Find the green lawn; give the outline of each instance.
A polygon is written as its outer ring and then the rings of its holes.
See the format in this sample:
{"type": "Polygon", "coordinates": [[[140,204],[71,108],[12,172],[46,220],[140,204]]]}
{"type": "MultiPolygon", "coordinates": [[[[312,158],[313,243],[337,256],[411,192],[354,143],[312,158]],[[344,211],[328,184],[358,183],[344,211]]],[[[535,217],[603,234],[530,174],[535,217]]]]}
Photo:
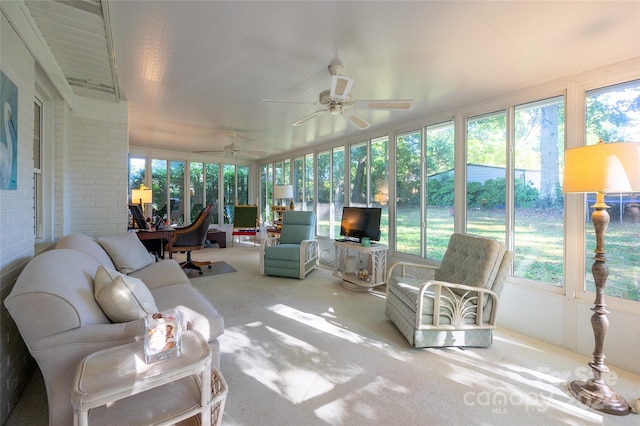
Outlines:
{"type": "MultiPolygon", "coordinates": [[[[557,210],[517,209],[515,215],[516,219],[514,272],[515,276],[557,286],[563,286],[564,226],[562,212],[557,210]]],[[[605,249],[607,253],[609,272],[606,294],[640,302],[640,224],[621,223],[612,218],[605,239],[605,249]]],[[[446,249],[449,237],[453,230],[452,210],[448,207],[428,207],[427,212],[428,233],[427,238],[427,257],[440,260],[446,249]]],[[[416,255],[420,255],[420,214],[418,208],[397,206],[397,251],[416,255]]],[[[467,232],[491,237],[503,242],[505,237],[505,211],[501,209],[478,209],[467,211],[467,232]]],[[[595,291],[591,270],[595,238],[593,228],[588,222],[588,228],[585,252],[587,261],[585,266],[587,290],[595,291]]],[[[384,239],[388,234],[388,224],[385,217],[381,226],[384,239]]],[[[328,223],[321,224],[328,231],[328,223]]]]}

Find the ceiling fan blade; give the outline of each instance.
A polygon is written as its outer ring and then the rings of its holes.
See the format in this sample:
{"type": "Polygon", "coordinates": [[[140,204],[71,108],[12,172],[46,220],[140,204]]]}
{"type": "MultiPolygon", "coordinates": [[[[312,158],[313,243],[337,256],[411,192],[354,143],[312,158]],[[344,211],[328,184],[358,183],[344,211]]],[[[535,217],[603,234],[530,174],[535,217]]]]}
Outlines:
{"type": "Polygon", "coordinates": [[[192,151],[192,153],[210,154],[220,153],[224,153],[227,151],[223,150],[202,150],[198,151],[192,151]]]}
{"type": "Polygon", "coordinates": [[[353,79],[347,76],[341,75],[333,75],[331,81],[330,98],[337,100],[343,100],[347,98],[349,94],[354,81],[353,79]]]}
{"type": "Polygon", "coordinates": [[[348,111],[344,113],[345,117],[353,124],[361,130],[363,130],[371,126],[371,123],[370,123],[366,120],[356,113],[352,111],[348,111]]]}
{"type": "Polygon", "coordinates": [[[311,104],[315,104],[317,103],[312,103],[301,101],[286,100],[270,99],[262,99],[262,102],[275,103],[281,103],[300,104],[304,104],[306,105],[311,104]]]}
{"type": "Polygon", "coordinates": [[[358,100],[352,102],[353,107],[360,110],[405,110],[409,111],[415,109],[415,101],[411,99],[399,99],[395,100],[358,100]]]}
{"type": "Polygon", "coordinates": [[[327,110],[326,107],[325,109],[319,110],[312,113],[298,120],[291,125],[295,127],[300,126],[315,118],[322,112],[327,110]]]}

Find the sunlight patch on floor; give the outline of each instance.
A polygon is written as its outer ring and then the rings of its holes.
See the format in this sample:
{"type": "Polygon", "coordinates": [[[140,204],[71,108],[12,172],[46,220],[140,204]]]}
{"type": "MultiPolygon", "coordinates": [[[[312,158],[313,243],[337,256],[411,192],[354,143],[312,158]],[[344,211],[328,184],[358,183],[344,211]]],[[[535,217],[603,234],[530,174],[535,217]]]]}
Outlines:
{"type": "Polygon", "coordinates": [[[498,337],[495,332],[493,337],[495,341],[497,341],[520,347],[524,349],[525,349],[537,352],[541,352],[543,351],[539,348],[538,348],[519,342],[499,336],[498,337]]]}
{"type": "Polygon", "coordinates": [[[510,364],[499,364],[487,362],[478,363],[475,356],[470,356],[473,351],[449,350],[431,350],[433,354],[449,359],[447,363],[451,370],[446,377],[469,388],[463,397],[464,404],[468,406],[476,405],[481,406],[501,407],[506,410],[512,407],[518,407],[527,411],[538,412],[547,412],[551,410],[558,411],[557,417],[566,417],[567,422],[597,421],[603,417],[590,411],[569,394],[566,388],[566,382],[550,372],[530,369],[510,364]]]}
{"type": "Polygon", "coordinates": [[[321,419],[330,424],[346,424],[346,419],[351,419],[358,418],[364,421],[373,423],[380,418],[385,418],[383,412],[388,401],[388,393],[393,392],[403,394],[408,394],[410,390],[403,386],[394,383],[379,376],[377,376],[372,382],[349,394],[341,398],[336,399],[329,403],[322,406],[315,410],[315,414],[321,419]]]}
{"type": "Polygon", "coordinates": [[[407,355],[398,351],[391,346],[382,342],[366,338],[354,332],[345,329],[335,324],[328,322],[326,318],[313,314],[306,313],[282,304],[278,304],[267,308],[273,312],[300,323],[336,337],[343,339],[355,344],[362,345],[372,348],[382,350],[388,355],[401,361],[409,361],[410,359],[407,355]]]}
{"type": "Polygon", "coordinates": [[[362,368],[353,364],[338,363],[328,354],[321,351],[315,346],[260,322],[256,322],[242,326],[227,329],[222,337],[224,353],[233,354],[235,363],[244,373],[291,402],[297,404],[331,391],[337,385],[347,382],[363,372],[362,368]]]}

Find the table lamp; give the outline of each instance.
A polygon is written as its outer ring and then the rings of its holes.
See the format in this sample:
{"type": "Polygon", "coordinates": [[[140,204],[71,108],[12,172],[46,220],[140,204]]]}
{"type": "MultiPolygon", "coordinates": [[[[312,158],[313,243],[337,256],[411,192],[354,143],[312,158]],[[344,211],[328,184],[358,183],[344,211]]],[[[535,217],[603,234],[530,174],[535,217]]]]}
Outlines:
{"type": "Polygon", "coordinates": [[[274,188],[274,198],[277,199],[281,200],[281,205],[285,206],[284,200],[287,199],[293,199],[293,189],[292,185],[276,185],[274,188]]]}
{"type": "Polygon", "coordinates": [[[569,390],[579,401],[595,409],[609,414],[624,415],[629,414],[629,406],[626,400],[605,383],[609,370],[604,361],[604,338],[609,324],[606,307],[604,293],[608,276],[608,269],[604,246],[604,238],[610,219],[604,199],[605,193],[640,192],[640,143],[630,142],[604,143],[600,140],[597,144],[566,150],[563,185],[563,193],[596,193],[596,200],[591,218],[596,233],[596,245],[592,272],[596,288],[596,294],[591,321],[594,334],[595,345],[593,361],[588,363],[592,370],[593,377],[587,380],[577,380],[570,383],[569,390]]]}
{"type": "Polygon", "coordinates": [[[139,200],[140,207],[144,216],[145,205],[152,202],[152,190],[145,185],[141,184],[139,189],[135,190],[136,189],[132,190],[132,201],[139,200]]]}

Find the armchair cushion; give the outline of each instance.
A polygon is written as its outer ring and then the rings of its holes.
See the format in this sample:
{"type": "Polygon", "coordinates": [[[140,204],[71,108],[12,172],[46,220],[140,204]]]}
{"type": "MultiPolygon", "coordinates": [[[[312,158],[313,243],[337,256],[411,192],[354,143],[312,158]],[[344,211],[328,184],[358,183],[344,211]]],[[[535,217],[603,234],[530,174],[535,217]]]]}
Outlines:
{"type": "Polygon", "coordinates": [[[114,322],[124,322],[133,321],[147,315],[158,311],[155,301],[150,291],[140,279],[125,275],[113,270],[98,266],[94,280],[94,288],[96,300],[109,319],[114,322]]]}
{"type": "Polygon", "coordinates": [[[143,268],[155,262],[155,257],[149,253],[146,248],[134,232],[128,232],[123,234],[100,238],[98,241],[100,244],[109,255],[117,270],[122,273],[127,274],[143,268]]]}
{"type": "Polygon", "coordinates": [[[314,238],[315,217],[313,212],[309,211],[285,211],[283,214],[283,224],[279,241],[280,244],[295,244],[299,245],[303,240],[310,240],[314,238]]]}
{"type": "MultiPolygon", "coordinates": [[[[494,282],[505,252],[505,247],[497,241],[488,238],[467,234],[453,233],[451,237],[446,251],[442,261],[435,273],[435,280],[491,289],[494,282]]],[[[458,289],[452,290],[461,296],[465,291],[458,289]]]]}
{"type": "Polygon", "coordinates": [[[272,260],[299,261],[300,257],[300,244],[278,244],[271,246],[265,247],[264,252],[265,258],[272,260]]]}

